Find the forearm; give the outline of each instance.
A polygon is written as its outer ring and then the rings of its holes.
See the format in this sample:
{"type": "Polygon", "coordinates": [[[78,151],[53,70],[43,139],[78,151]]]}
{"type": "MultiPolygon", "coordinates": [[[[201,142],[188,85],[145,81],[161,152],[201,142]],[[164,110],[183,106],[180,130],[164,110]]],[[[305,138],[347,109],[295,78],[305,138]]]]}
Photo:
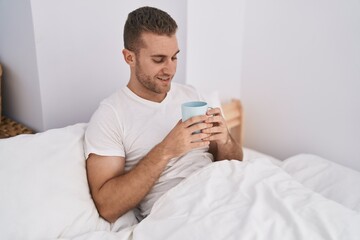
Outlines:
{"type": "Polygon", "coordinates": [[[99,190],[97,196],[97,207],[102,217],[104,217],[107,221],[112,222],[131,209],[137,206],[148,193],[154,185],[167,165],[169,159],[170,158],[163,153],[161,146],[157,145],[130,171],[124,174],[115,177],[104,183],[104,184],[99,190]]]}
{"type": "Polygon", "coordinates": [[[111,222],[115,221],[117,218],[139,204],[149,192],[161,175],[170,159],[181,156],[193,149],[210,145],[208,141],[201,140],[210,134],[203,133],[195,135],[191,133],[207,128],[209,124],[203,123],[207,116],[196,116],[184,122],[180,120],[164,139],[163,141],[158,144],[130,171],[126,173],[123,172],[125,159],[123,157],[121,162],[116,159],[112,161],[115,166],[108,165],[102,161],[97,161],[95,156],[92,161],[87,160],[89,178],[93,196],[97,207],[102,217],[111,222]],[[112,169],[122,169],[117,172],[112,169]],[[103,174],[99,168],[103,168],[103,174]]]}
{"type": "Polygon", "coordinates": [[[241,144],[237,143],[231,135],[226,124],[226,122],[222,114],[220,108],[209,109],[207,113],[208,117],[205,122],[212,125],[208,128],[201,132],[210,134],[210,136],[204,139],[210,141],[210,147],[209,152],[213,154],[215,161],[228,159],[229,160],[234,159],[242,161],[243,155],[242,148],[241,144]]]}
{"type": "Polygon", "coordinates": [[[213,153],[215,161],[223,160],[227,159],[229,160],[233,159],[240,160],[240,161],[243,160],[243,155],[242,146],[235,141],[232,137],[231,134],[227,142],[223,144],[219,144],[215,143],[214,149],[213,153]]]}

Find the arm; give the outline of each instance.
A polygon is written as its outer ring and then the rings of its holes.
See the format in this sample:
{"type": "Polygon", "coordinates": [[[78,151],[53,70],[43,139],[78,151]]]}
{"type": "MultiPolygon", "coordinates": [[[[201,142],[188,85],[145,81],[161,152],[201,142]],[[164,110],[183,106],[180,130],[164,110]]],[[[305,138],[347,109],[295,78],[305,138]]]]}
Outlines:
{"type": "Polygon", "coordinates": [[[203,139],[210,135],[205,133],[197,134],[191,134],[192,132],[208,128],[211,124],[203,123],[193,125],[197,122],[204,122],[207,116],[199,116],[190,119],[184,122],[179,121],[178,123],[163,140],[152,149],[148,153],[133,169],[127,172],[124,171],[125,161],[124,157],[108,157],[91,154],[87,160],[87,171],[89,184],[92,196],[100,215],[109,222],[113,222],[122,215],[139,204],[156,182],[165,168],[170,159],[180,156],[193,149],[204,146],[209,145],[209,141],[203,139]]]}
{"type": "Polygon", "coordinates": [[[225,120],[222,115],[220,108],[210,109],[207,113],[208,117],[209,116],[206,122],[212,124],[212,127],[202,130],[202,132],[207,133],[212,135],[208,137],[203,140],[208,140],[211,142],[209,152],[213,154],[215,161],[227,159],[231,160],[232,159],[236,159],[241,161],[243,159],[243,155],[242,146],[238,143],[235,140],[230,134],[227,127],[225,120]]]}

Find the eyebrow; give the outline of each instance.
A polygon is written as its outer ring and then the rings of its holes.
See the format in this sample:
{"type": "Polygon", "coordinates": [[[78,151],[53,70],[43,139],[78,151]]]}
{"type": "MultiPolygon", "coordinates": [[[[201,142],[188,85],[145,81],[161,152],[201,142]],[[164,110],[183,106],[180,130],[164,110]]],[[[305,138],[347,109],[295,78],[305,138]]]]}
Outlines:
{"type": "MultiPolygon", "coordinates": [[[[168,57],[166,55],[160,54],[154,54],[156,55],[151,55],[151,57],[168,57]]],[[[173,56],[177,55],[180,51],[179,49],[173,56]]]]}

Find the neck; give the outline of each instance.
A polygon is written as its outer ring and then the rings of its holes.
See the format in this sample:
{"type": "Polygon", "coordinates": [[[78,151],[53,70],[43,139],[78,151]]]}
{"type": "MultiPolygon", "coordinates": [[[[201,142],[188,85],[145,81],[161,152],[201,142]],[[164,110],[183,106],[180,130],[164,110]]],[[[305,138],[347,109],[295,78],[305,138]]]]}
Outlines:
{"type": "Polygon", "coordinates": [[[161,94],[149,91],[150,90],[140,90],[143,88],[136,87],[133,81],[129,81],[127,85],[128,88],[135,94],[141,98],[145,99],[149,101],[161,103],[166,97],[167,95],[167,93],[161,94]]]}

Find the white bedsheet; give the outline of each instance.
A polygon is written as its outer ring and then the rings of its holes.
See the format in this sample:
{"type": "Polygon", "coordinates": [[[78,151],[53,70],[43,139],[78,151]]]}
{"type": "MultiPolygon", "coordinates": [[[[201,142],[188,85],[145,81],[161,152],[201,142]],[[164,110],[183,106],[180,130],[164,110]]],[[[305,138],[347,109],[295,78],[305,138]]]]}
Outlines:
{"type": "Polygon", "coordinates": [[[284,239],[288,240],[297,239],[352,240],[359,239],[360,233],[360,218],[359,213],[319,194],[304,186],[279,167],[272,163],[267,159],[257,159],[243,162],[235,161],[221,161],[212,164],[195,173],[168,192],[156,202],[149,216],[140,223],[134,226],[115,233],[98,232],[79,237],[77,240],[88,239],[97,239],[95,235],[102,236],[98,239],[132,239],[136,240],[145,239],[239,239],[284,239]]]}
{"type": "Polygon", "coordinates": [[[272,163],[278,166],[282,166],[281,165],[283,161],[274,157],[263,153],[249,148],[243,147],[243,152],[244,156],[243,157],[243,161],[245,162],[249,160],[254,160],[258,159],[265,158],[269,159],[272,163]]]}
{"type": "Polygon", "coordinates": [[[322,195],[360,213],[360,172],[343,166],[336,163],[312,154],[300,154],[289,158],[282,162],[281,167],[295,179],[305,186],[322,195]]]}

